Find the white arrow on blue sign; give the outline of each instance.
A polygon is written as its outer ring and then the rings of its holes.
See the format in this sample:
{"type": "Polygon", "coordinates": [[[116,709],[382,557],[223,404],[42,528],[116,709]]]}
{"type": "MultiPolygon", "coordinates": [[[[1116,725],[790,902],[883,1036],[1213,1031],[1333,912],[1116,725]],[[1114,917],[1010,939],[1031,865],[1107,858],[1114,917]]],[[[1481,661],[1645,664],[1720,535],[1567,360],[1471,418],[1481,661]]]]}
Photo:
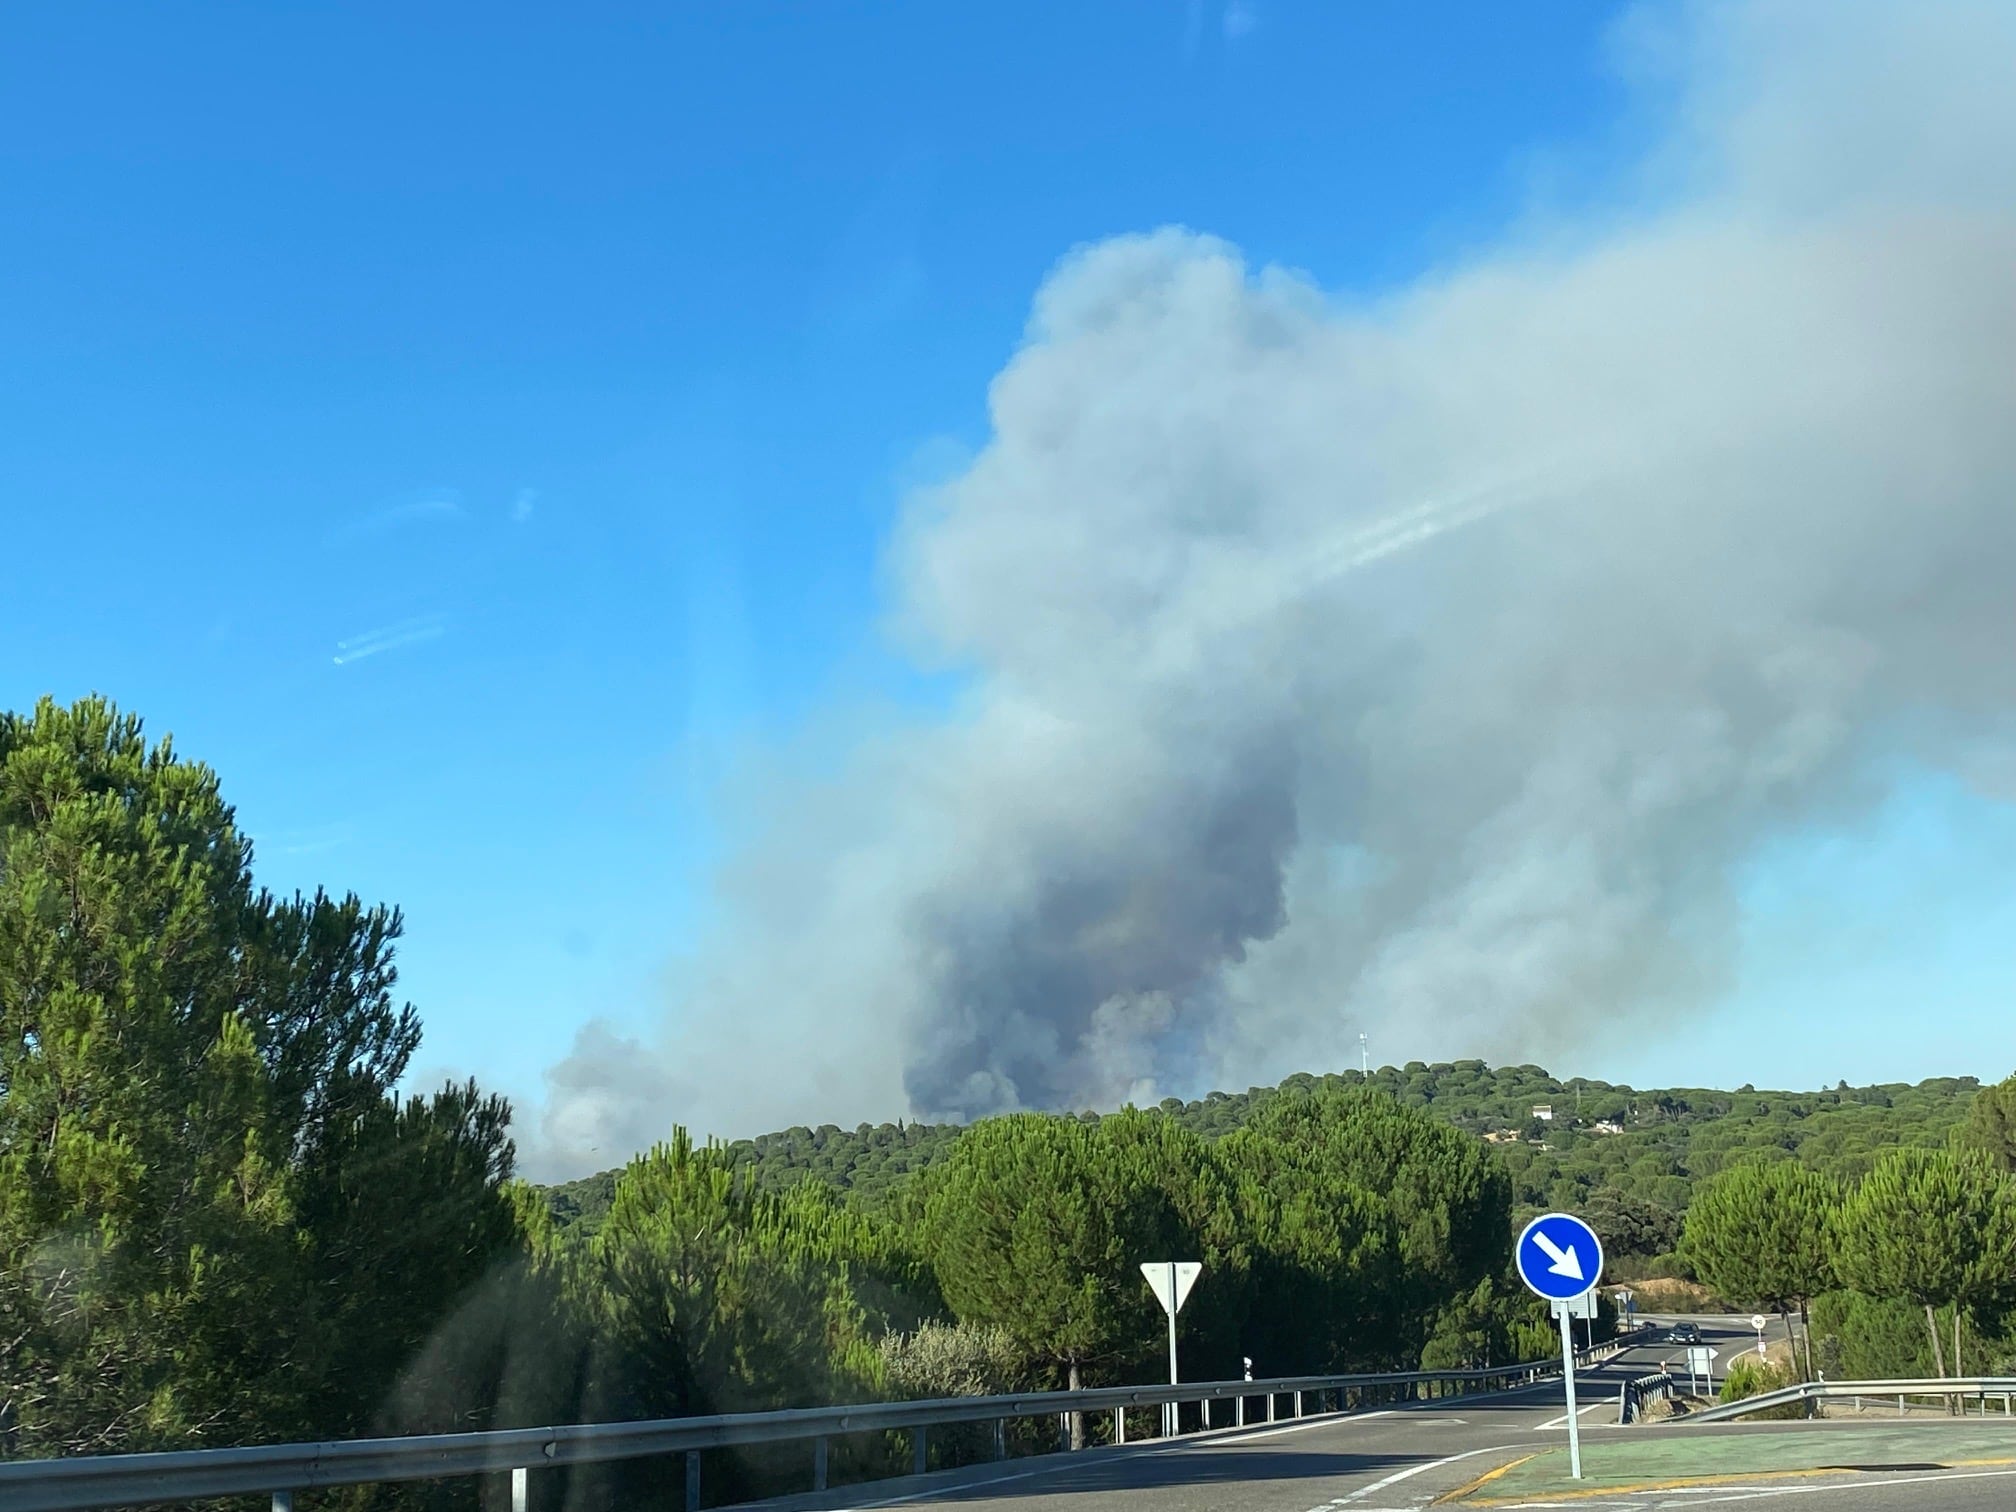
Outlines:
{"type": "Polygon", "coordinates": [[[1571,1214],[1551,1213],[1533,1219],[1521,1233],[1515,1251],[1515,1262],[1521,1278],[1538,1296],[1558,1301],[1579,1297],[1593,1289],[1601,1278],[1603,1263],[1600,1241],[1587,1223],[1571,1214]]]}

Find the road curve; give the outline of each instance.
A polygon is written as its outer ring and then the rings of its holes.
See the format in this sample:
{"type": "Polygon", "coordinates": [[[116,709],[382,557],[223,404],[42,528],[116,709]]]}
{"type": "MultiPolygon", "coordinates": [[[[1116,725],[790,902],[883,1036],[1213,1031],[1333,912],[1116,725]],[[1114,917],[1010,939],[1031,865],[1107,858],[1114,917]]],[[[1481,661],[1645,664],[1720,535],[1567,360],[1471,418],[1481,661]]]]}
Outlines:
{"type": "MultiPolygon", "coordinates": [[[[1558,1380],[1516,1391],[1410,1404],[1126,1446],[998,1463],[925,1480],[887,1482],[765,1506],[851,1512],[893,1507],[909,1512],[1414,1512],[1498,1465],[1566,1441],[1562,1388],[1558,1380]]],[[[1617,1432],[1695,1433],[1853,1430],[1853,1424],[1791,1424],[1619,1429],[1617,1415],[1621,1382],[1663,1368],[1677,1352],[1662,1339],[1578,1372],[1578,1398],[1586,1443],[1617,1432]]],[[[1808,1512],[1857,1512],[1891,1505],[1910,1512],[2016,1503],[2016,1479],[1982,1474],[1930,1483],[1922,1477],[1886,1493],[1881,1481],[1832,1490],[1808,1512]]],[[[1726,1360],[1756,1337],[1745,1318],[1694,1318],[1706,1341],[1726,1360]]],[[[1665,1498],[1641,1496],[1582,1501],[1582,1507],[1657,1508],[1665,1498]]],[[[1791,1486],[1751,1488],[1763,1499],[1793,1492],[1791,1486]]],[[[1750,1498],[1734,1485],[1717,1501],[1750,1498]]],[[[1802,1495],[1822,1490],[1808,1481],[1802,1495]]]]}

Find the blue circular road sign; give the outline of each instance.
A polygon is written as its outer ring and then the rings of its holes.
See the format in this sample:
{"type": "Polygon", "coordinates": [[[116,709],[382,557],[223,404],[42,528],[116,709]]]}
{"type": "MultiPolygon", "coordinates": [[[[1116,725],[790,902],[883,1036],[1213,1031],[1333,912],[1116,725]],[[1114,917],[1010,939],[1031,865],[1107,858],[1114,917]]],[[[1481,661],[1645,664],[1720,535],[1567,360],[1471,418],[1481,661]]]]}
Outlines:
{"type": "Polygon", "coordinates": [[[1533,1219],[1520,1234],[1515,1251],[1515,1262],[1521,1278],[1538,1295],[1556,1301],[1572,1300],[1593,1289],[1601,1278],[1603,1262],[1600,1242],[1588,1223],[1568,1213],[1549,1213],[1533,1219]]]}

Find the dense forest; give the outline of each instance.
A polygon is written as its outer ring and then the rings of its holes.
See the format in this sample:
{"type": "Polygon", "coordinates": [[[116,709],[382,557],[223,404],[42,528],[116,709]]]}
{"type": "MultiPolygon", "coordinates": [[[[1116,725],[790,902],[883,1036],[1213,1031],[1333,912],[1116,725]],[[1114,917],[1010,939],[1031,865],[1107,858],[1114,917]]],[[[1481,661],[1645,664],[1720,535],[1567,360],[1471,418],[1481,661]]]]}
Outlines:
{"type": "MultiPolygon", "coordinates": [[[[1858,1179],[1885,1149],[1942,1144],[1965,1117],[1980,1084],[1972,1077],[1803,1092],[1687,1088],[1639,1089],[1586,1079],[1559,1080],[1537,1066],[1492,1067],[1475,1060],[1292,1077],[1276,1087],[1210,1095],[1198,1101],[1164,1100],[1156,1110],[1178,1125],[1211,1140],[1236,1132],[1281,1098],[1368,1088],[1490,1143],[1511,1177],[1515,1217],[1556,1208],[1593,1214],[1620,1278],[1692,1272],[1674,1250],[1693,1185],[1757,1154],[1785,1152],[1836,1178],[1858,1179]]],[[[798,1127],[728,1144],[725,1155],[761,1190],[782,1191],[808,1178],[830,1186],[863,1210],[877,1211],[914,1176],[951,1152],[962,1130],[951,1124],[888,1123],[851,1129],[798,1127]]],[[[544,1189],[555,1220],[592,1233],[607,1212],[620,1171],[611,1170],[544,1189]]]]}
{"type": "MultiPolygon", "coordinates": [[[[1257,1375],[1486,1364],[1545,1356],[1553,1346],[1544,1310],[1509,1273],[1515,1225],[1535,1206],[1575,1206],[1604,1232],[1616,1274],[1693,1273],[1732,1302],[1811,1312],[1808,1357],[1852,1368],[2006,1360],[2016,1291],[2016,1081],[1982,1091],[1963,1081],[1806,1094],[1634,1090],[1472,1062],[1290,1080],[1281,1087],[1096,1115],[1017,1114],[972,1125],[795,1130],[731,1146],[699,1146],[678,1130],[616,1172],[542,1192],[516,1179],[507,1105],[468,1083],[413,1097],[397,1090],[421,1039],[419,1016],[395,996],[400,915],[347,896],[278,897],[254,884],[251,851],[214,775],[99,699],[0,717],[0,1457],[17,1458],[651,1417],[1121,1381],[1158,1374],[1163,1328],[1137,1263],[1187,1255],[1206,1269],[1180,1324],[1185,1375],[1235,1377],[1248,1356],[1257,1375]]],[[[540,1472],[533,1504],[593,1510],[678,1505],[677,1465],[643,1462],[540,1472]]],[[[709,1504],[803,1483],[802,1446],[709,1454],[709,1504]]],[[[303,1494],[305,1508],[469,1508],[499,1488],[457,1481],[303,1494]]],[[[867,1434],[834,1443],[834,1481],[895,1469],[898,1445],[867,1434]]],[[[950,1432],[931,1440],[934,1465],[981,1451],[950,1432]]],[[[1023,1450],[1052,1443],[1033,1421],[1016,1429],[1023,1450]]],[[[1072,1425],[1081,1442],[1111,1431],[1105,1416],[1072,1425]]]]}

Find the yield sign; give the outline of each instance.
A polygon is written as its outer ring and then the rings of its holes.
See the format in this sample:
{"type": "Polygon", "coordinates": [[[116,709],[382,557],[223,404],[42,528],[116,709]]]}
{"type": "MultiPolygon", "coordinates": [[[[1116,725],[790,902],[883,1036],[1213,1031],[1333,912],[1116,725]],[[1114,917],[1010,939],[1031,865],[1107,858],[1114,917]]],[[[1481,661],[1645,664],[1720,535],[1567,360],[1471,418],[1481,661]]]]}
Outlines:
{"type": "Polygon", "coordinates": [[[1165,1262],[1142,1262],[1140,1269],[1165,1310],[1173,1318],[1182,1306],[1203,1268],[1200,1262],[1165,1262]]]}

